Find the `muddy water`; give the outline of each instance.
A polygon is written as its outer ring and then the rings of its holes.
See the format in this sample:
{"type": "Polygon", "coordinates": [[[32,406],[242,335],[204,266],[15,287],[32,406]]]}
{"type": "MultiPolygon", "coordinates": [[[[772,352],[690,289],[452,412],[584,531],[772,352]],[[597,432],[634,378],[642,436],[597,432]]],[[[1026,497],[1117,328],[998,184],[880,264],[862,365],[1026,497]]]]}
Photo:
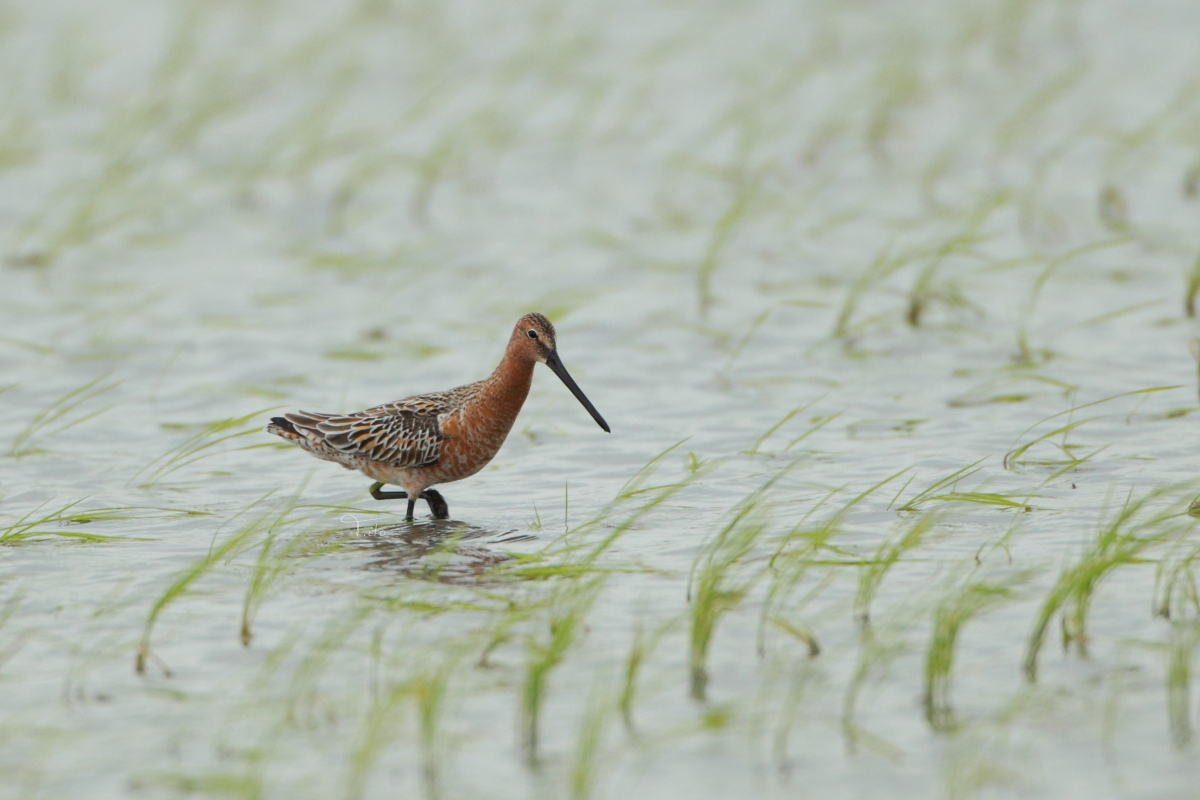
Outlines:
{"type": "Polygon", "coordinates": [[[1200,252],[1193,8],[1178,3],[910,4],[532,4],[491,12],[469,4],[122,3],[0,6],[0,214],[4,265],[0,272],[0,513],[8,533],[0,552],[0,797],[768,796],[1187,797],[1195,784],[1195,602],[1189,594],[1196,396],[1195,323],[1184,315],[1188,271],[1200,252]],[[544,369],[507,445],[477,478],[444,488],[453,520],[403,525],[401,509],[369,499],[366,480],[276,443],[259,429],[274,409],[350,410],[483,377],[496,363],[513,320],[532,309],[554,317],[565,364],[614,428],[607,436],[544,369]],[[1108,564],[1064,616],[1086,607],[1085,645],[1063,650],[1063,613],[1051,614],[1034,681],[1023,670],[1036,621],[1061,576],[1080,563],[1108,564]],[[706,564],[723,563],[701,698],[689,666],[706,564]],[[864,624],[859,587],[915,525],[922,529],[882,572],[864,624]],[[926,681],[945,631],[955,632],[949,671],[929,702],[926,681]],[[1095,544],[1126,504],[1143,502],[1102,549],[1095,544]],[[532,696],[541,700],[536,750],[527,745],[532,696]],[[1155,613],[1171,574],[1170,618],[1155,613]]]}

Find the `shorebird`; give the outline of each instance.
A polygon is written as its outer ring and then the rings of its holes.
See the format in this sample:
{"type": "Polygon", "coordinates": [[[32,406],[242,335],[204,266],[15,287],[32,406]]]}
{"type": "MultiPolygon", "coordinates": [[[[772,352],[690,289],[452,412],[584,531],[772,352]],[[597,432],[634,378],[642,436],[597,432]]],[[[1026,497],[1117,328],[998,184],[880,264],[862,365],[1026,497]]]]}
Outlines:
{"type": "Polygon", "coordinates": [[[441,392],[419,395],[349,414],[295,412],[272,418],[266,431],[292,442],[317,457],[360,472],[376,481],[369,490],[375,500],[404,499],[408,501],[406,520],[412,520],[416,500],[425,499],[434,518],[448,519],[448,505],[434,485],[461,480],[477,473],[492,460],[505,440],[530,390],[535,363],[545,363],[563,382],[606,433],[610,427],[568,373],[557,354],[555,328],[545,316],[533,312],[518,319],[500,363],[491,375],[480,381],[441,392]],[[404,491],[381,491],[385,483],[401,487],[404,491]]]}

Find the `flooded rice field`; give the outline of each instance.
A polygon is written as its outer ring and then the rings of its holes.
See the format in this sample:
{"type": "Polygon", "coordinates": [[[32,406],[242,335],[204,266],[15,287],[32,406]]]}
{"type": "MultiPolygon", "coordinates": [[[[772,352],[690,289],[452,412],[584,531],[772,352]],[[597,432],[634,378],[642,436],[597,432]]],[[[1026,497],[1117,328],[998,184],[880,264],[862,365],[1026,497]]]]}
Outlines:
{"type": "Polygon", "coordinates": [[[1200,493],[1196,293],[1200,286],[1200,5],[1166,1],[523,2],[0,2],[0,798],[1188,797],[1197,784],[1200,527],[1188,509],[1200,493]],[[613,429],[605,435],[548,369],[537,368],[532,394],[498,458],[471,480],[443,486],[451,519],[404,521],[403,501],[373,501],[367,478],[313,458],[262,430],[282,410],[348,411],[480,379],[495,367],[515,319],[532,310],[554,319],[563,361],[613,429]]]}

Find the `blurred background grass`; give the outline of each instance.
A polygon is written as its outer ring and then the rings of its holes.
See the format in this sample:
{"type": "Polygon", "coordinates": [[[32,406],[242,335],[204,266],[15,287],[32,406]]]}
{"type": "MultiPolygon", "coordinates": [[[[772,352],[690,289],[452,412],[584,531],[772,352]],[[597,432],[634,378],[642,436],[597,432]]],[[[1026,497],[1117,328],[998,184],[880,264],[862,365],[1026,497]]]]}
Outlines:
{"type": "Polygon", "coordinates": [[[1190,676],[1196,644],[1190,417],[1195,410],[1194,296],[1200,281],[1200,7],[1189,3],[1056,0],[566,3],[188,1],[6,2],[0,2],[0,628],[1,796],[514,796],[822,794],[1186,796],[1194,784],[1190,676]],[[567,364],[615,428],[603,439],[560,387],[541,381],[495,468],[453,489],[452,506],[467,522],[431,535],[394,530],[353,479],[258,439],[271,408],[350,409],[483,376],[517,315],[533,309],[559,322],[567,364]],[[1070,657],[1046,646],[1057,624],[1070,657]]]}

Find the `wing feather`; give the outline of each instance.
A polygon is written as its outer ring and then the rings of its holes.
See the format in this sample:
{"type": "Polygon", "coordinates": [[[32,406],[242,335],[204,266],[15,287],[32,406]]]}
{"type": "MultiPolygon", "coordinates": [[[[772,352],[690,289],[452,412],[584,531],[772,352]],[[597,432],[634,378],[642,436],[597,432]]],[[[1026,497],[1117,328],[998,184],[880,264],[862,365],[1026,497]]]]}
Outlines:
{"type": "Polygon", "coordinates": [[[402,468],[429,466],[438,462],[441,442],[446,438],[441,432],[439,417],[449,409],[438,403],[409,404],[402,401],[351,414],[339,415],[303,412],[284,414],[285,418],[303,435],[315,444],[323,445],[351,457],[360,457],[402,468]]]}

